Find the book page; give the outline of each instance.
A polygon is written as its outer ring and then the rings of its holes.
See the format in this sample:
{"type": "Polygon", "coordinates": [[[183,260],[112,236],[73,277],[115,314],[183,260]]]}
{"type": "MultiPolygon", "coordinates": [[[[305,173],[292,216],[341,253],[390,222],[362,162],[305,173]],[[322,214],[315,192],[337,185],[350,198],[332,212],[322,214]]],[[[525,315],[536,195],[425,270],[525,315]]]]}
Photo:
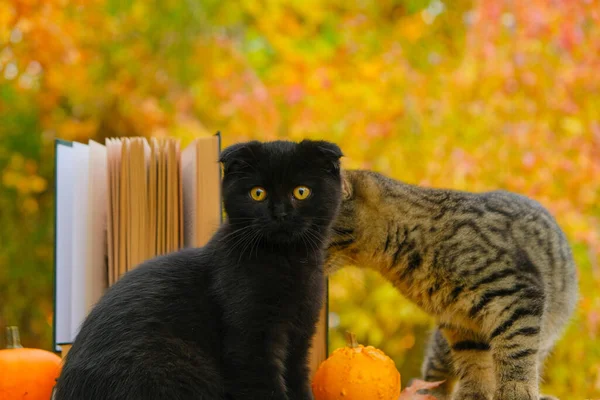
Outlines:
{"type": "Polygon", "coordinates": [[[140,251],[141,249],[141,217],[144,211],[143,209],[140,209],[141,201],[141,185],[140,166],[142,159],[141,148],[139,138],[131,138],[130,142],[129,163],[129,172],[130,196],[128,204],[128,212],[130,220],[129,243],[129,252],[131,256],[129,263],[128,270],[135,268],[139,264],[141,257],[140,251]]]}
{"type": "Polygon", "coordinates": [[[196,143],[197,149],[197,173],[196,214],[195,225],[196,235],[194,245],[196,247],[204,246],[218,228],[221,223],[221,201],[220,184],[219,143],[219,136],[211,136],[199,138],[196,143]]]}
{"type": "Polygon", "coordinates": [[[56,299],[54,323],[56,344],[71,343],[71,283],[72,249],[73,186],[74,182],[73,177],[74,170],[73,165],[73,152],[70,144],[63,144],[59,142],[56,146],[56,165],[55,210],[56,214],[55,239],[55,295],[56,299]]]}
{"type": "Polygon", "coordinates": [[[129,218],[127,238],[127,245],[128,261],[127,272],[131,269],[137,259],[137,251],[138,247],[136,242],[137,224],[137,211],[134,206],[137,200],[138,191],[135,185],[136,181],[134,179],[135,169],[137,162],[136,158],[137,152],[135,151],[136,143],[136,138],[127,138],[126,140],[129,144],[126,164],[128,169],[127,172],[128,195],[126,207],[128,218],[129,218]]]}
{"type": "Polygon", "coordinates": [[[154,256],[154,253],[150,251],[149,244],[151,239],[150,224],[150,202],[149,179],[150,146],[146,138],[142,138],[142,159],[143,159],[141,167],[142,177],[142,182],[144,189],[142,194],[143,198],[143,202],[144,212],[142,216],[142,228],[143,226],[142,237],[141,250],[143,257],[142,262],[154,256]]]}
{"type": "Polygon", "coordinates": [[[105,141],[106,150],[107,186],[107,196],[105,205],[107,220],[107,228],[106,235],[108,259],[107,270],[108,286],[112,285],[114,281],[113,278],[113,270],[115,261],[114,236],[113,232],[114,230],[114,217],[113,209],[115,190],[113,185],[114,181],[113,152],[113,140],[107,138],[105,141]]]}
{"type": "Polygon", "coordinates": [[[108,193],[107,164],[107,152],[106,147],[90,139],[89,144],[89,166],[88,173],[89,209],[87,215],[87,256],[85,280],[85,312],[88,313],[104,292],[107,286],[107,233],[107,197],[108,193]]]}
{"type": "Polygon", "coordinates": [[[193,247],[195,242],[196,195],[197,171],[196,165],[197,163],[197,146],[196,141],[192,141],[183,151],[181,157],[181,165],[183,201],[183,235],[184,233],[183,243],[185,247],[193,247]]]}
{"type": "Polygon", "coordinates": [[[179,217],[178,213],[179,195],[179,190],[177,185],[178,179],[178,167],[176,146],[177,142],[171,139],[168,142],[168,151],[167,155],[168,159],[168,175],[167,188],[168,200],[167,219],[168,223],[167,227],[168,247],[168,251],[171,252],[179,249],[178,232],[179,234],[179,217]]]}
{"type": "Polygon", "coordinates": [[[166,219],[165,233],[166,239],[166,253],[171,252],[173,248],[172,235],[172,231],[173,221],[172,217],[173,197],[173,192],[170,186],[173,178],[172,175],[172,155],[171,153],[172,143],[170,140],[166,140],[165,143],[166,169],[166,179],[165,183],[166,199],[166,209],[164,210],[166,219]]]}
{"type": "Polygon", "coordinates": [[[119,184],[119,194],[118,198],[119,206],[119,225],[118,229],[119,241],[119,255],[118,278],[119,278],[128,270],[129,260],[131,256],[128,250],[129,244],[129,214],[128,210],[129,202],[129,181],[128,177],[129,173],[129,139],[126,138],[121,141],[121,153],[119,169],[120,169],[119,184]]]}
{"type": "Polygon", "coordinates": [[[140,240],[139,234],[140,226],[140,219],[141,211],[138,207],[140,203],[140,191],[138,175],[139,171],[139,161],[140,163],[138,147],[139,143],[138,138],[131,138],[130,141],[129,166],[129,173],[130,195],[128,206],[128,211],[130,219],[130,235],[129,249],[128,249],[131,255],[128,270],[135,268],[139,262],[140,256],[139,252],[140,248],[139,244],[140,240]]]}
{"type": "Polygon", "coordinates": [[[180,144],[178,140],[176,148],[177,153],[176,157],[177,165],[177,183],[176,183],[178,192],[177,195],[178,202],[177,206],[178,224],[178,248],[184,248],[184,239],[183,216],[183,190],[182,169],[182,165],[181,161],[182,155],[180,144]]]}
{"type": "Polygon", "coordinates": [[[88,243],[87,235],[88,231],[87,225],[89,208],[89,193],[88,184],[89,178],[88,174],[89,166],[89,146],[79,143],[73,143],[73,163],[72,165],[74,177],[73,192],[73,216],[72,243],[71,310],[71,331],[72,341],[75,338],[86,315],[86,278],[88,243]]]}
{"type": "Polygon", "coordinates": [[[155,138],[152,138],[150,144],[150,150],[148,169],[148,254],[152,256],[156,254],[157,245],[156,244],[157,238],[156,234],[157,226],[157,199],[158,193],[157,191],[158,175],[157,143],[155,138]]]}
{"type": "Polygon", "coordinates": [[[132,185],[136,194],[131,204],[132,212],[136,214],[136,226],[132,233],[134,236],[135,253],[136,257],[131,267],[134,268],[149,258],[150,254],[147,253],[147,244],[149,235],[147,226],[148,218],[148,194],[147,175],[146,148],[147,142],[145,138],[136,138],[133,149],[136,157],[131,159],[136,161],[132,168],[132,185]]]}
{"type": "Polygon", "coordinates": [[[124,267],[121,267],[121,262],[123,249],[121,248],[122,244],[121,234],[120,234],[122,214],[120,206],[121,179],[121,170],[122,142],[120,139],[113,139],[113,157],[113,185],[114,189],[113,206],[113,218],[114,222],[113,237],[113,243],[115,262],[113,272],[113,283],[117,281],[119,277],[119,272],[124,267]]]}
{"type": "Polygon", "coordinates": [[[164,253],[166,248],[165,232],[166,222],[166,214],[165,216],[166,206],[165,186],[166,178],[166,159],[164,149],[164,141],[158,141],[158,155],[158,188],[157,211],[157,247],[156,254],[159,255],[164,253]]]}

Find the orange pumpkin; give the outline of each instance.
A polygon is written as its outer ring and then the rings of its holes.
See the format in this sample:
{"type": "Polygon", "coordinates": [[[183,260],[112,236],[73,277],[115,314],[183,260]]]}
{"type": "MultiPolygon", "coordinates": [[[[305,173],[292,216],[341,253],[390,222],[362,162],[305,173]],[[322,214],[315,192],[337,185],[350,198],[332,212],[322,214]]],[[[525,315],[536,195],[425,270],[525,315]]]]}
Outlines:
{"type": "Polygon", "coordinates": [[[25,348],[21,346],[17,327],[7,327],[7,348],[0,351],[0,400],[49,400],[55,383],[55,379],[59,376],[61,368],[61,358],[52,352],[39,349],[25,348]]]}
{"type": "Polygon", "coordinates": [[[316,400],[398,400],[401,390],[400,375],[395,366],[395,362],[380,350],[370,346],[365,347],[357,343],[354,334],[347,333],[347,347],[335,350],[328,359],[321,363],[314,377],[312,384],[313,394],[316,400]]]}

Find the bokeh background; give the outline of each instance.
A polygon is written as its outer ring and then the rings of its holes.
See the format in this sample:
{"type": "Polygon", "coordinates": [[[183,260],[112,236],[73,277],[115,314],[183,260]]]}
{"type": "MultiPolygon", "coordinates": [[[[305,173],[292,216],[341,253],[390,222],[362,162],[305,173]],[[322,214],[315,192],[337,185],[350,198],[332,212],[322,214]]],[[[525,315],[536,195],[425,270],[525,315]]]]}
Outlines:
{"type": "MultiPolygon", "coordinates": [[[[391,0],[369,1],[325,0],[78,0],[2,0],[0,9],[0,326],[19,324],[25,346],[51,349],[53,237],[53,139],[58,138],[81,141],[117,136],[177,136],[184,141],[221,130],[225,145],[252,138],[261,140],[315,138],[332,140],[344,147],[346,167],[370,168],[410,183],[475,191],[503,188],[533,197],[550,209],[566,232],[575,252],[581,284],[581,299],[574,320],[546,366],[544,390],[568,400],[600,397],[600,291],[600,24],[599,0],[501,0],[489,1],[391,0]]],[[[335,274],[330,283],[330,350],[343,345],[343,331],[353,329],[361,342],[377,346],[394,358],[405,382],[418,375],[425,339],[433,322],[374,273],[350,267],[335,274]]]]}

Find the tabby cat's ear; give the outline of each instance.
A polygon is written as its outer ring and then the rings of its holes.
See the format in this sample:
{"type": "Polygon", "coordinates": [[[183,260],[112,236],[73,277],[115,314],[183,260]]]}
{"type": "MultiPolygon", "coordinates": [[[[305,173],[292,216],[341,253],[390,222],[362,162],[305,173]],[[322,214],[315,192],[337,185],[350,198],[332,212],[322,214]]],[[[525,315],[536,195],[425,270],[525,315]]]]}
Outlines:
{"type": "Polygon", "coordinates": [[[246,166],[251,165],[256,158],[255,151],[260,144],[260,141],[250,141],[248,142],[238,143],[227,147],[221,152],[219,160],[223,165],[226,174],[233,167],[237,165],[246,166]]]}
{"type": "Polygon", "coordinates": [[[309,140],[303,140],[300,144],[301,147],[307,148],[316,153],[315,156],[324,161],[330,172],[339,173],[340,169],[340,158],[344,155],[339,147],[339,146],[331,142],[321,140],[317,141],[309,140]]]}
{"type": "Polygon", "coordinates": [[[343,200],[347,200],[351,198],[353,194],[353,187],[348,175],[348,174],[343,171],[342,172],[341,176],[342,178],[342,198],[343,200]]]}

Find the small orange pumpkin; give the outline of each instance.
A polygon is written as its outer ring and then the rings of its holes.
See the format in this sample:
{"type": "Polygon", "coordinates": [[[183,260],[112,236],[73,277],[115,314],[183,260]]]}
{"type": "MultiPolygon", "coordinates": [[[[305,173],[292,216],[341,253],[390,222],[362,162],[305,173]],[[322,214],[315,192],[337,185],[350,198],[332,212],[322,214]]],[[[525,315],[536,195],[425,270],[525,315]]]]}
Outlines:
{"type": "Polygon", "coordinates": [[[321,363],[314,377],[312,384],[313,394],[316,400],[395,400],[399,398],[401,389],[400,374],[396,369],[394,361],[380,350],[370,346],[365,347],[358,344],[354,334],[347,332],[347,346],[334,351],[328,359],[321,363]]]}
{"type": "Polygon", "coordinates": [[[7,327],[7,348],[0,351],[0,399],[7,400],[49,400],[55,383],[55,379],[59,376],[61,368],[61,358],[54,353],[39,349],[25,348],[21,345],[17,327],[7,327]]]}

